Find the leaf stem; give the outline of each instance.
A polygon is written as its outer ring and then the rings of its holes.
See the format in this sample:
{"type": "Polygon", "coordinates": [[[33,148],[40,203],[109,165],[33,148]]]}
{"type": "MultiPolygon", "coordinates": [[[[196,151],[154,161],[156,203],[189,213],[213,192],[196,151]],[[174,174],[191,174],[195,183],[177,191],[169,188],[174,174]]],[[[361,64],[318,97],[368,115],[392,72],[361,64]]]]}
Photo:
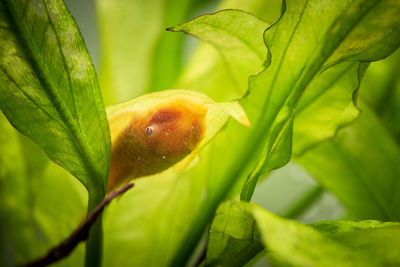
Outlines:
{"type": "MultiPolygon", "coordinates": [[[[102,215],[100,213],[99,217],[90,229],[88,238],[86,243],[85,262],[85,267],[101,267],[102,254],[103,240],[102,215]]],[[[94,210],[97,205],[105,196],[105,192],[99,192],[96,190],[89,190],[88,209],[88,216],[94,210]]]]}

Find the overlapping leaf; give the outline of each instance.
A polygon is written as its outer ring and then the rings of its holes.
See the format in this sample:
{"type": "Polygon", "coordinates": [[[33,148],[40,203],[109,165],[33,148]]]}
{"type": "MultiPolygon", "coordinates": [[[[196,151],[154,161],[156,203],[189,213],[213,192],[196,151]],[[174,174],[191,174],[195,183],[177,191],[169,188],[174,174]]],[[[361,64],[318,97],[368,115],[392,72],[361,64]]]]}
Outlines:
{"type": "Polygon", "coordinates": [[[378,221],[327,221],[307,226],[290,220],[284,219],[255,205],[232,201],[224,203],[219,209],[210,230],[210,237],[208,251],[204,266],[233,266],[242,260],[242,264],[261,250],[260,243],[261,239],[273,266],[362,266],[395,265],[400,261],[398,246],[399,241],[396,237],[400,230],[400,224],[391,222],[385,223],[378,221]]]}
{"type": "Polygon", "coordinates": [[[400,202],[398,195],[400,188],[399,178],[400,172],[396,159],[400,157],[400,152],[396,129],[399,119],[395,116],[397,110],[398,78],[397,74],[399,53],[398,52],[386,61],[372,66],[366,81],[359,93],[362,99],[360,102],[361,116],[355,123],[339,132],[337,137],[308,152],[297,160],[324,186],[335,194],[347,208],[350,216],[358,218],[389,220],[400,220],[399,208],[400,202]],[[382,68],[386,71],[381,74],[387,84],[380,77],[379,73],[382,68]],[[387,98],[387,94],[393,95],[387,98]]]}
{"type": "Polygon", "coordinates": [[[367,266],[398,265],[400,261],[398,246],[399,241],[396,237],[400,230],[400,224],[396,223],[384,223],[376,221],[327,221],[310,227],[299,223],[281,218],[259,207],[253,206],[252,212],[261,233],[262,240],[274,265],[279,266],[367,266]]]}

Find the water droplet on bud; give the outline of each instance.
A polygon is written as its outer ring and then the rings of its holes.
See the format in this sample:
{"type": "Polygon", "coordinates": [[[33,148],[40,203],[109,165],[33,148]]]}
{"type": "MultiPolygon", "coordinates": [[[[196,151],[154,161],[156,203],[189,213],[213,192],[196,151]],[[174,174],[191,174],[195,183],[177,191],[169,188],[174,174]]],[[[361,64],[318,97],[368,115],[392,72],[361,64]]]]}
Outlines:
{"type": "Polygon", "coordinates": [[[152,136],[153,132],[153,127],[152,126],[148,126],[145,130],[145,134],[148,136],[152,136]]]}

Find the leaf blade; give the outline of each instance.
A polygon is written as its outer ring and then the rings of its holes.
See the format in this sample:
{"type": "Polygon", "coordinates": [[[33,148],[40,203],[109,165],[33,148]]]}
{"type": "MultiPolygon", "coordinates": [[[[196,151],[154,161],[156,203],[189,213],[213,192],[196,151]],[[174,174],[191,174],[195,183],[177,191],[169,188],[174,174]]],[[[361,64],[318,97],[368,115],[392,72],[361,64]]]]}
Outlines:
{"type": "Polygon", "coordinates": [[[104,190],[108,172],[109,137],[107,123],[95,72],[82,38],[76,25],[63,3],[59,1],[41,1],[37,2],[27,1],[1,1],[2,42],[0,85],[1,94],[0,107],[16,128],[31,138],[43,148],[49,157],[72,173],[86,186],[104,190]],[[48,127],[43,127],[43,122],[48,127]]]}

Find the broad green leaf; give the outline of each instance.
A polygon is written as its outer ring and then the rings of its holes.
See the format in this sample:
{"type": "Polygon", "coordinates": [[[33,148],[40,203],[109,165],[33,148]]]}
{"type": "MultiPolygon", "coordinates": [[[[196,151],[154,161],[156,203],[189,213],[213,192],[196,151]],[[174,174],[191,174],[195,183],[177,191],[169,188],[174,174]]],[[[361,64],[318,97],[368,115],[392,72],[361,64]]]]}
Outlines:
{"type": "MultiPolygon", "coordinates": [[[[236,10],[242,10],[250,13],[258,17],[249,16],[243,21],[243,25],[237,25],[238,29],[246,29],[247,31],[245,35],[236,29],[232,32],[222,32],[222,27],[219,32],[224,37],[237,40],[233,44],[243,43],[243,45],[232,45],[209,38],[212,33],[195,34],[195,29],[183,25],[177,26],[186,28],[187,33],[197,36],[199,39],[207,41],[200,44],[192,56],[188,64],[177,81],[175,87],[199,91],[205,93],[217,101],[226,101],[239,98],[247,91],[248,83],[248,77],[260,70],[267,55],[267,50],[261,38],[263,31],[279,18],[281,9],[281,0],[271,0],[267,1],[253,0],[244,1],[236,0],[225,0],[219,5],[218,10],[229,9],[237,9],[231,13],[238,17],[246,17],[246,14],[241,14],[236,10]],[[257,59],[257,52],[246,47],[246,43],[258,44],[257,50],[261,50],[265,52],[258,61],[257,59]],[[248,63],[242,59],[249,58],[254,60],[248,63]],[[236,78],[232,73],[234,72],[239,74],[236,78]],[[265,28],[258,26],[265,23],[265,28]],[[238,50],[242,46],[240,54],[238,50]],[[236,50],[239,53],[231,53],[236,50]]],[[[213,15],[206,15],[200,19],[212,22],[210,26],[218,26],[219,22],[214,19],[225,16],[219,12],[213,15]]],[[[226,25],[231,29],[235,27],[234,25],[226,25]]]]}
{"type": "MultiPolygon", "coordinates": [[[[312,17],[310,12],[318,6],[313,6],[308,3],[301,4],[297,3],[292,5],[288,2],[287,9],[281,20],[265,33],[266,44],[272,54],[278,61],[272,62],[268,68],[253,79],[249,89],[260,90],[270,87],[266,101],[263,106],[258,107],[263,111],[254,118],[251,111],[247,109],[251,121],[259,121],[265,126],[259,132],[253,131],[258,137],[262,137],[262,133],[268,132],[266,143],[261,159],[266,170],[282,164],[278,162],[274,163],[269,155],[276,143],[288,128],[298,104],[305,92],[313,92],[315,84],[319,85],[318,78],[322,77],[321,71],[325,69],[324,64],[333,65],[328,60],[330,56],[341,58],[352,57],[354,51],[358,51],[357,59],[361,59],[364,52],[366,60],[376,60],[388,55],[394,49],[398,47],[399,43],[393,43],[391,38],[381,38],[380,34],[371,42],[377,45],[386,44],[388,49],[371,54],[364,45],[365,40],[370,41],[370,34],[360,34],[371,15],[378,21],[380,17],[388,15],[392,24],[385,28],[385,33],[391,35],[393,28],[397,30],[400,26],[399,19],[390,16],[394,8],[400,10],[400,6],[393,1],[368,3],[355,1],[350,4],[344,1],[342,3],[338,2],[333,6],[326,2],[318,2],[321,13],[328,12],[321,22],[322,27],[317,33],[313,31],[311,26],[306,27],[312,17]],[[306,41],[301,39],[303,35],[309,36],[306,41]],[[296,17],[300,17],[301,23],[296,22],[296,17]],[[297,40],[301,45],[293,46],[297,40]],[[340,49],[345,45],[348,49],[340,49]],[[287,44],[282,46],[282,42],[287,44]],[[285,47],[284,51],[280,47],[285,47]],[[354,16],[355,11],[358,15],[354,16]]],[[[246,109],[245,102],[254,104],[257,93],[253,92],[249,97],[244,99],[243,104],[246,109]]],[[[346,115],[344,121],[351,121],[356,115],[356,111],[350,107],[350,115],[346,115]]],[[[257,180],[250,176],[253,181],[245,184],[244,190],[254,186],[257,180]]],[[[343,65],[339,64],[329,71],[334,74],[343,65]]],[[[290,149],[286,153],[291,154],[290,149]]],[[[358,75],[353,78],[358,79],[358,75]]]]}
{"type": "Polygon", "coordinates": [[[269,257],[273,260],[276,266],[373,266],[373,264],[354,252],[339,243],[332,240],[312,228],[293,221],[284,219],[259,207],[254,207],[253,211],[254,217],[257,222],[264,246],[267,248],[269,257]]]}
{"type": "Polygon", "coordinates": [[[268,256],[276,266],[379,266],[386,265],[393,266],[399,263],[400,259],[398,246],[399,242],[397,237],[400,230],[400,224],[395,222],[365,221],[347,221],[341,220],[321,222],[308,226],[280,217],[258,206],[230,200],[219,207],[210,230],[210,236],[207,255],[204,266],[241,266],[249,260],[249,256],[253,256],[261,251],[260,240],[263,242],[268,256]]]}
{"type": "Polygon", "coordinates": [[[394,266],[400,263],[398,234],[400,230],[400,223],[384,223],[376,221],[328,221],[310,226],[303,225],[299,223],[281,218],[257,206],[252,206],[251,209],[253,213],[259,229],[263,243],[268,251],[269,256],[277,266],[394,266]]]}
{"type": "Polygon", "coordinates": [[[297,155],[326,140],[334,137],[338,130],[353,122],[359,115],[359,111],[354,103],[355,99],[355,93],[360,84],[360,80],[367,65],[353,62],[346,62],[334,68],[329,69],[324,72],[317,78],[312,81],[304,94],[302,99],[295,111],[295,118],[293,138],[293,153],[297,155]]]}
{"type": "Polygon", "coordinates": [[[363,219],[400,220],[400,214],[397,208],[400,202],[397,192],[399,188],[398,178],[400,174],[400,169],[395,159],[400,157],[400,151],[397,126],[399,121],[397,117],[398,107],[399,78],[397,73],[400,53],[396,53],[381,62],[373,63],[366,74],[359,93],[361,100],[361,117],[354,124],[340,131],[337,137],[325,143],[301,157],[298,160],[325,188],[333,192],[347,208],[350,216],[363,219]]]}
{"type": "Polygon", "coordinates": [[[150,91],[157,91],[171,88],[180,71],[182,63],[182,56],[183,40],[182,36],[172,35],[166,32],[166,28],[188,19],[188,14],[196,8],[195,1],[189,0],[175,0],[171,1],[163,0],[137,1],[115,0],[96,0],[102,51],[101,74],[100,78],[101,86],[107,104],[113,104],[117,102],[126,101],[150,91]]]}
{"type": "Polygon", "coordinates": [[[263,249],[253,216],[241,203],[235,202],[224,202],[218,209],[215,216],[209,231],[209,240],[207,246],[207,253],[204,266],[242,266],[263,249]]]}
{"type": "Polygon", "coordinates": [[[5,0],[0,2],[0,107],[8,119],[16,128],[39,144],[50,158],[76,176],[83,184],[100,192],[104,190],[108,173],[109,136],[107,123],[95,72],[78,29],[62,1],[11,1],[5,0]]]}
{"type": "MultiPolygon", "coordinates": [[[[287,1],[286,11],[280,20],[265,32],[265,40],[271,54],[271,61],[269,67],[250,80],[250,91],[241,102],[253,125],[252,132],[230,123],[225,131],[221,132],[212,144],[214,149],[213,153],[221,155],[234,148],[235,154],[232,158],[219,161],[210,159],[207,169],[202,162],[192,170],[195,175],[201,174],[199,170],[209,170],[208,198],[205,198],[191,228],[188,232],[185,243],[181,245],[180,249],[172,264],[181,265],[190,253],[214,212],[218,203],[227,197],[235,182],[240,181],[249,173],[262,152],[267,155],[279,144],[280,136],[285,136],[285,130],[289,129],[296,107],[301,101],[301,97],[315,78],[320,76],[330,56],[339,53],[336,48],[348,41],[346,37],[359,30],[365,22],[364,17],[374,15],[377,19],[385,17],[386,12],[392,12],[394,8],[399,8],[395,2],[379,1],[335,1],[334,5],[331,1],[287,1]],[[209,166],[219,166],[210,170],[209,166]],[[390,8],[387,3],[393,4],[390,8]]],[[[359,35],[350,42],[361,56],[364,52],[362,42],[372,34],[373,28],[369,36],[359,35]]],[[[277,162],[268,161],[269,157],[264,157],[267,163],[266,170],[270,166],[278,166],[277,162]]],[[[399,44],[393,45],[389,37],[386,44],[391,50],[399,44]]],[[[374,59],[378,59],[384,56],[381,52],[377,52],[374,59]]],[[[395,28],[399,26],[396,19],[390,19],[395,28]]],[[[365,59],[370,60],[372,55],[365,52],[365,59]]],[[[341,57],[352,56],[343,52],[341,57]]],[[[381,43],[382,39],[377,38],[376,42],[381,43]]],[[[331,68],[338,68],[342,65],[336,65],[331,68]]],[[[391,27],[387,27],[387,31],[392,31],[391,27]]]]}
{"type": "Polygon", "coordinates": [[[372,64],[369,68],[360,90],[360,95],[365,101],[375,112],[391,134],[398,144],[400,144],[400,127],[399,118],[397,115],[400,111],[400,78],[398,74],[398,71],[400,67],[400,50],[398,49],[394,54],[384,60],[372,64]]]}
{"type": "Polygon", "coordinates": [[[398,144],[388,131],[385,126],[367,105],[361,105],[362,114],[354,124],[342,130],[335,139],[326,142],[297,159],[317,180],[321,185],[335,194],[348,210],[351,216],[362,219],[400,220],[400,212],[398,208],[400,204],[400,197],[398,193],[400,189],[399,177],[400,173],[400,167],[396,159],[400,159],[400,149],[398,144]]]}
{"type": "Polygon", "coordinates": [[[351,221],[339,220],[337,221],[329,221],[313,224],[312,226],[325,235],[333,239],[346,245],[355,251],[359,250],[366,254],[368,258],[374,259],[378,261],[378,265],[383,266],[395,266],[400,264],[399,248],[400,242],[398,238],[400,231],[400,224],[393,222],[384,222],[371,220],[357,221],[351,221]]]}
{"type": "MultiPolygon", "coordinates": [[[[62,241],[71,233],[85,216],[87,199],[86,193],[80,183],[60,167],[54,164],[45,164],[39,159],[28,159],[25,154],[28,150],[32,156],[43,153],[40,148],[14,130],[1,113],[0,118],[0,142],[2,149],[2,153],[0,157],[0,200],[2,204],[0,208],[0,266],[13,266],[26,263],[44,255],[48,250],[62,241]],[[29,150],[25,147],[29,145],[29,150]]],[[[55,266],[78,266],[83,264],[83,244],[70,257],[55,266]]]]}
{"type": "Polygon", "coordinates": [[[169,29],[171,31],[181,31],[192,35],[213,45],[219,53],[219,56],[207,55],[208,61],[200,64],[196,57],[205,56],[203,53],[196,55],[191,65],[188,66],[187,70],[178,82],[179,86],[196,90],[200,89],[204,93],[219,100],[236,99],[242,97],[245,93],[247,89],[249,75],[253,74],[260,70],[267,54],[267,50],[263,41],[262,33],[270,26],[261,20],[247,13],[237,10],[225,10],[209,15],[204,15],[186,23],[174,27],[169,29]]]}
{"type": "Polygon", "coordinates": [[[266,22],[271,25],[277,21],[280,17],[282,12],[282,0],[267,0],[269,1],[253,0],[244,1],[238,0],[223,0],[218,7],[219,10],[228,9],[233,9],[242,10],[250,13],[266,22]]]}

